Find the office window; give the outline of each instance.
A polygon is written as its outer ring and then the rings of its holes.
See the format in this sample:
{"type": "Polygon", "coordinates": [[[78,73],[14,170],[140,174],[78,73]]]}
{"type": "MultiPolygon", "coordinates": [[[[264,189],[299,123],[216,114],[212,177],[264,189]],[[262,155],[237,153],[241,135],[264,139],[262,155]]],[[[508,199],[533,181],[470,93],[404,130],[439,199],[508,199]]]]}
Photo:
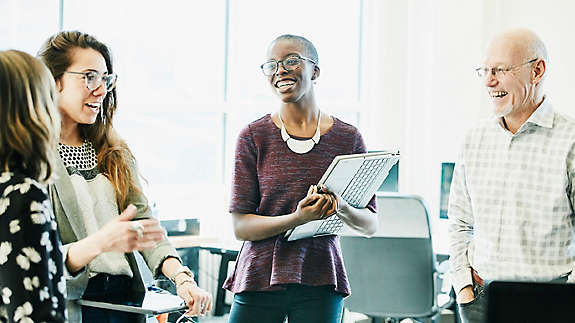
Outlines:
{"type": "Polygon", "coordinates": [[[32,0],[2,0],[0,3],[0,50],[13,49],[24,51],[35,56],[42,43],[51,35],[58,31],[58,24],[59,0],[36,1],[32,0]]]}
{"type": "Polygon", "coordinates": [[[233,153],[239,131],[252,120],[278,110],[279,104],[259,68],[265,57],[269,42],[283,33],[303,35],[315,44],[319,52],[321,73],[316,85],[317,101],[322,110],[356,126],[359,120],[358,81],[360,34],[360,0],[338,4],[328,1],[311,1],[295,0],[288,3],[236,0],[145,2],[131,0],[121,1],[103,0],[88,9],[82,0],[52,0],[39,2],[30,0],[0,0],[0,44],[1,48],[16,48],[35,54],[44,40],[59,30],[77,30],[92,34],[111,48],[118,80],[118,108],[115,126],[134,152],[142,174],[147,180],[146,192],[157,207],[159,218],[166,219],[187,217],[220,219],[226,215],[233,164],[233,153]],[[35,23],[22,23],[23,19],[35,23]],[[320,23],[330,28],[318,27],[320,23]]]}
{"type": "MultiPolygon", "coordinates": [[[[322,108],[329,111],[335,103],[343,104],[355,102],[357,98],[359,29],[359,1],[348,1],[342,2],[297,0],[286,2],[275,2],[263,0],[253,1],[230,1],[229,68],[229,99],[233,102],[265,103],[267,111],[276,109],[277,101],[259,68],[266,58],[267,47],[274,38],[285,33],[301,35],[309,39],[317,47],[321,72],[316,85],[318,102],[322,108]]],[[[350,105],[342,109],[354,110],[350,105]]]]}
{"type": "Polygon", "coordinates": [[[222,117],[224,92],[225,28],[225,0],[194,2],[182,1],[160,2],[122,1],[103,0],[90,9],[90,17],[101,17],[97,19],[86,19],[84,2],[79,0],[64,0],[64,29],[91,33],[110,46],[114,55],[116,72],[119,76],[118,81],[119,105],[116,125],[121,136],[127,140],[139,163],[141,173],[148,181],[147,195],[156,205],[160,218],[200,217],[213,213],[214,206],[222,206],[221,194],[213,194],[223,190],[222,158],[223,129],[222,117]]]}
{"type": "Polygon", "coordinates": [[[225,13],[225,1],[221,0],[196,2],[186,1],[155,2],[102,0],[90,8],[90,20],[85,17],[85,2],[80,0],[64,0],[64,30],[77,29],[94,35],[112,48],[119,77],[117,86],[122,88],[121,99],[123,104],[132,104],[131,109],[141,112],[142,108],[155,110],[162,109],[168,105],[174,105],[188,111],[208,110],[202,105],[223,102],[224,77],[225,13]]]}

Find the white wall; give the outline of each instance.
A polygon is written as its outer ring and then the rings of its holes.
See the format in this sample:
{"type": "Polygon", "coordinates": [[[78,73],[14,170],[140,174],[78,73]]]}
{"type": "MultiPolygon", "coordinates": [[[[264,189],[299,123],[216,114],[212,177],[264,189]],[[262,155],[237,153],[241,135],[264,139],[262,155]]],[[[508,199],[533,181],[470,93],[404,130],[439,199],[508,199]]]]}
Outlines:
{"type": "MultiPolygon", "coordinates": [[[[479,119],[489,116],[490,108],[482,83],[475,75],[474,68],[482,62],[485,47],[494,35],[509,28],[527,27],[539,34],[547,45],[551,59],[547,88],[555,107],[566,114],[575,115],[570,99],[574,84],[570,77],[575,74],[575,41],[571,40],[571,31],[575,29],[575,21],[572,17],[575,7],[575,1],[549,1],[545,3],[533,0],[495,0],[473,1],[439,0],[364,0],[364,47],[362,60],[370,63],[364,64],[362,101],[369,110],[360,121],[369,149],[399,147],[402,153],[400,168],[400,192],[422,195],[427,202],[433,218],[438,219],[440,186],[441,162],[455,161],[464,132],[479,119]]],[[[438,223],[439,231],[443,232],[444,223],[438,223]]]]}

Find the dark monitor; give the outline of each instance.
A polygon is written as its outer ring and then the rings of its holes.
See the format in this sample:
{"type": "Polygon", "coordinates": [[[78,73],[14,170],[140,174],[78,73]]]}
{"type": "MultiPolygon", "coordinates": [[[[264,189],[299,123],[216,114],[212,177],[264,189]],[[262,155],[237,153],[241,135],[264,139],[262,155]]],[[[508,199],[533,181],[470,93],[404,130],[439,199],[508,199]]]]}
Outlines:
{"type": "Polygon", "coordinates": [[[454,167],[455,164],[452,162],[442,162],[441,177],[440,200],[440,218],[448,219],[448,209],[450,190],[454,167]]]}
{"type": "Polygon", "coordinates": [[[487,318],[486,323],[497,323],[501,322],[508,323],[556,323],[575,322],[575,284],[549,283],[493,281],[487,285],[487,318]]]}

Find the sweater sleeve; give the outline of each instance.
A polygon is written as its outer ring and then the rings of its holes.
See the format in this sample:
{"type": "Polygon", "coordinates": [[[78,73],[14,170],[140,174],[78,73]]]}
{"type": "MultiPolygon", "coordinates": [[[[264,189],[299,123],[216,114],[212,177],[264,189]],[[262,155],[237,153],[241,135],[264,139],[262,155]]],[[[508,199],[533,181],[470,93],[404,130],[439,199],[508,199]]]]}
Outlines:
{"type": "Polygon", "coordinates": [[[260,200],[260,195],[257,169],[258,157],[256,145],[250,127],[246,126],[240,133],[236,145],[231,197],[229,210],[231,214],[233,212],[242,213],[256,213],[260,200]]]}

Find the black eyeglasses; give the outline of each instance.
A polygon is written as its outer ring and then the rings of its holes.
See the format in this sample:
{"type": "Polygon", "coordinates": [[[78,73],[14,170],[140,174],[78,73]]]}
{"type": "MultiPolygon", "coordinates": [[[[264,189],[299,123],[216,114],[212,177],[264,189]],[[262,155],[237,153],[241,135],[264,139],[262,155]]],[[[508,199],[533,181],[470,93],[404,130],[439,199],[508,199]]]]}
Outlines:
{"type": "Polygon", "coordinates": [[[103,83],[108,93],[113,90],[116,84],[117,76],[115,73],[109,74],[106,73],[102,74],[98,72],[94,71],[82,72],[77,72],[67,71],[64,73],[83,75],[85,82],[86,86],[89,90],[93,91],[100,87],[103,83]]]}
{"type": "Polygon", "coordinates": [[[532,63],[538,60],[538,58],[534,58],[534,59],[528,61],[514,66],[505,68],[499,67],[487,68],[489,67],[479,67],[474,70],[477,72],[478,77],[482,78],[490,74],[497,78],[501,76],[505,75],[505,73],[513,70],[523,66],[524,65],[532,63]]]}
{"type": "Polygon", "coordinates": [[[271,60],[264,63],[260,67],[264,75],[268,76],[272,75],[277,72],[278,68],[280,63],[285,70],[292,71],[298,68],[302,64],[302,60],[306,60],[314,64],[318,64],[311,59],[297,55],[293,55],[285,58],[279,61],[275,60],[271,60]]]}

